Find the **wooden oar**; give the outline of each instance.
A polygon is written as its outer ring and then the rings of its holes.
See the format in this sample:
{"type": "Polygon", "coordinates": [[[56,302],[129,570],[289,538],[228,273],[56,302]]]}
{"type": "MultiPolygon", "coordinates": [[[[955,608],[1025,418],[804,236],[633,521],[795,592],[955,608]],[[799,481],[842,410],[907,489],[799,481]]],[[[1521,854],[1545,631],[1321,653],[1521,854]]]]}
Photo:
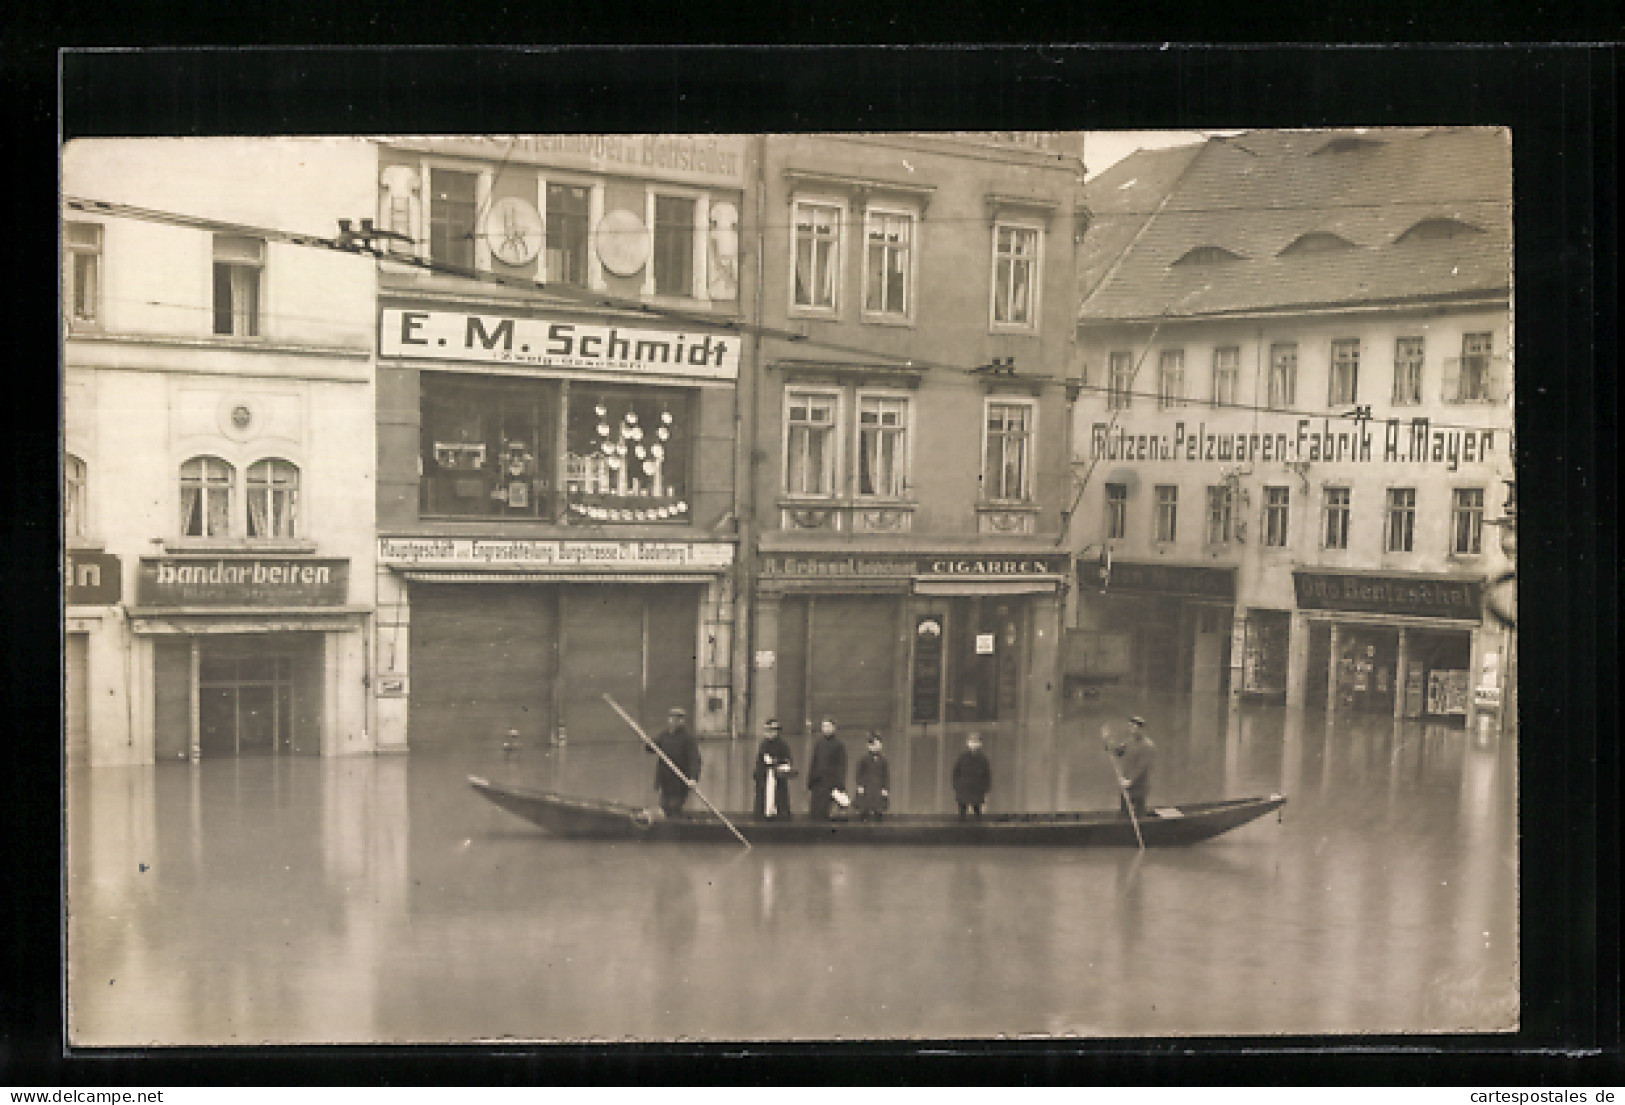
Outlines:
{"type": "Polygon", "coordinates": [[[1103,749],[1106,754],[1119,788],[1122,800],[1129,813],[1130,819],[1141,851],[1145,851],[1145,845],[1137,817],[1128,790],[1128,782],[1118,770],[1115,762],[1111,760],[1111,752],[1103,737],[1103,749]]]}
{"type": "Polygon", "coordinates": [[[722,821],[748,850],[753,846],[730,820],[709,801],[694,781],[689,779],[682,771],[646,733],[642,728],[607,692],[601,696],[622,718],[634,731],[651,751],[655,752],[671,771],[698,795],[704,804],[722,821]]]}

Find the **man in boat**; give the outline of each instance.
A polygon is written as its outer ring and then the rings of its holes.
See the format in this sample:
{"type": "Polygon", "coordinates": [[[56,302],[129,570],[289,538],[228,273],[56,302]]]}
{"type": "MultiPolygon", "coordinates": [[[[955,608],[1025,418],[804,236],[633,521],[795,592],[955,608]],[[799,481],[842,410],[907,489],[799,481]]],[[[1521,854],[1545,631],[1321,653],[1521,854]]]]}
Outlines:
{"type": "Polygon", "coordinates": [[[788,780],[794,773],[791,750],[788,742],[782,736],[778,719],[768,719],[764,724],[764,737],[757,750],[753,776],[755,783],[754,813],[758,818],[788,820],[791,816],[789,788],[788,780]]]}
{"type": "Polygon", "coordinates": [[[686,711],[680,707],[672,707],[668,713],[668,727],[655,737],[655,744],[666,757],[656,764],[654,784],[660,795],[660,806],[667,816],[676,816],[685,804],[691,784],[698,781],[702,766],[702,760],[698,743],[686,728],[686,711]],[[687,783],[667,765],[667,758],[687,777],[687,783]]]}
{"type": "Polygon", "coordinates": [[[861,821],[880,821],[889,806],[889,763],[883,754],[881,735],[872,729],[867,741],[868,753],[859,760],[855,777],[856,797],[854,801],[861,821]]]}
{"type": "Polygon", "coordinates": [[[820,724],[822,738],[813,751],[808,777],[810,796],[809,816],[814,820],[830,820],[835,791],[844,791],[847,768],[847,755],[845,747],[839,738],[833,717],[825,717],[820,724]]]}
{"type": "Polygon", "coordinates": [[[952,773],[952,783],[961,820],[970,812],[980,819],[987,792],[991,789],[991,764],[982,750],[982,741],[979,733],[972,732],[967,736],[966,749],[956,761],[952,773]]]}
{"type": "Polygon", "coordinates": [[[1142,818],[1146,816],[1150,777],[1156,753],[1154,744],[1145,733],[1146,721],[1138,715],[1128,718],[1130,729],[1128,736],[1114,741],[1108,737],[1105,741],[1108,752],[1114,756],[1120,784],[1120,815],[1129,818],[1131,806],[1133,815],[1142,818]]]}

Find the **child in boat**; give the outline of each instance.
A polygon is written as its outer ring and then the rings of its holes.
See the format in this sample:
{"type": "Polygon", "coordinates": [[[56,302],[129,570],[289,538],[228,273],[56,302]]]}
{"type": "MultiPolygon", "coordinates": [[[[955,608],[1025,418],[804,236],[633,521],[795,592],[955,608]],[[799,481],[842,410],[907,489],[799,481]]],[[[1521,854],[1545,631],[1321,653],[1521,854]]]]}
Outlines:
{"type": "Polygon", "coordinates": [[[991,767],[988,759],[982,751],[982,741],[979,733],[972,732],[967,736],[966,749],[956,761],[952,774],[952,782],[961,820],[970,812],[980,818],[987,793],[991,788],[991,767]]]}
{"type": "Polygon", "coordinates": [[[871,730],[867,741],[868,753],[859,761],[856,772],[856,806],[861,821],[880,821],[889,805],[889,764],[882,752],[882,742],[879,732],[871,730]]]}

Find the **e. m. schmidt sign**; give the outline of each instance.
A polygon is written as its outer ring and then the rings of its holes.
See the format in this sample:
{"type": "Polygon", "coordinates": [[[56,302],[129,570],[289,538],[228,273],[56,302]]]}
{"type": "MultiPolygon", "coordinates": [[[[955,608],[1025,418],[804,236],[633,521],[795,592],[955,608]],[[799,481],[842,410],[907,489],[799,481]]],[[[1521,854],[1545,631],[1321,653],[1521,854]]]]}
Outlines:
{"type": "Polygon", "coordinates": [[[1481,618],[1483,581],[1445,578],[1377,576],[1296,571],[1294,577],[1297,606],[1305,609],[1392,614],[1477,621],[1481,618]]]}
{"type": "Polygon", "coordinates": [[[657,330],[573,320],[544,319],[470,313],[389,308],[381,311],[380,356],[437,359],[729,380],[738,378],[740,340],[735,335],[697,330],[657,330]]]}
{"type": "Polygon", "coordinates": [[[345,604],[348,592],[348,560],[276,557],[176,557],[142,558],[138,575],[137,600],[141,606],[336,606],[345,604]]]}

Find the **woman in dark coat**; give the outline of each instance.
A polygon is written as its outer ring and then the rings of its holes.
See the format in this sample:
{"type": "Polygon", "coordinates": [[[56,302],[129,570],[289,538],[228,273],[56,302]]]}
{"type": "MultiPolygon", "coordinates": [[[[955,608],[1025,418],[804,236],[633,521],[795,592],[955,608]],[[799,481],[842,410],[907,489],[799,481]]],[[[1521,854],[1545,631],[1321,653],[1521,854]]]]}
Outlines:
{"type": "Polygon", "coordinates": [[[868,754],[859,760],[856,771],[855,784],[855,804],[861,820],[881,820],[889,805],[889,764],[882,752],[882,742],[878,732],[871,731],[868,741],[868,754]]]}
{"type": "Polygon", "coordinates": [[[819,724],[824,737],[814,748],[808,778],[810,797],[809,816],[815,820],[830,820],[834,791],[844,790],[847,767],[847,756],[845,747],[836,734],[836,727],[832,718],[827,717],[819,724]]]}
{"type": "Polygon", "coordinates": [[[754,813],[758,818],[789,820],[791,815],[788,779],[794,772],[790,745],[780,734],[781,726],[777,719],[769,719],[764,725],[765,735],[757,750],[753,774],[755,784],[754,813]]]}
{"type": "Polygon", "coordinates": [[[986,756],[981,750],[981,738],[976,732],[968,735],[966,751],[957,759],[952,772],[952,782],[961,819],[970,811],[980,818],[986,795],[991,787],[991,766],[986,756]]]}

